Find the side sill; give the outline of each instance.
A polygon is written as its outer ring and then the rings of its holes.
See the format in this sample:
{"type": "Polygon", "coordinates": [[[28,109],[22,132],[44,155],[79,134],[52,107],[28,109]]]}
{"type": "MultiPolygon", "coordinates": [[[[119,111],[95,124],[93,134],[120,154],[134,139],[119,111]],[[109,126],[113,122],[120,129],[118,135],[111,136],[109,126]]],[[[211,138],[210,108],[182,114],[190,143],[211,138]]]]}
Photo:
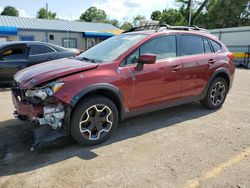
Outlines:
{"type": "Polygon", "coordinates": [[[204,95],[199,95],[201,96],[190,97],[181,99],[177,99],[173,101],[161,102],[163,103],[151,105],[149,106],[136,109],[130,111],[125,114],[125,119],[140,115],[156,111],[172,107],[177,106],[184,104],[201,100],[204,98],[204,95]]]}

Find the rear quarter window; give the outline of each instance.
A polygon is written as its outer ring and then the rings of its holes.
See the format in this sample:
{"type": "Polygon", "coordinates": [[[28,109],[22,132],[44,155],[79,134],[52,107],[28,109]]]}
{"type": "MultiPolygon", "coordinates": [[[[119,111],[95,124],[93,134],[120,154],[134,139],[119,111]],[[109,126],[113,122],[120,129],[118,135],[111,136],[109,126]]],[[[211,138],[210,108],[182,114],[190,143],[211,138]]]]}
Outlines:
{"type": "Polygon", "coordinates": [[[204,41],[204,45],[205,53],[213,53],[213,50],[212,50],[210,45],[208,39],[204,38],[203,41],[204,41]]]}
{"type": "Polygon", "coordinates": [[[210,40],[212,46],[214,50],[214,52],[217,52],[221,50],[221,45],[213,40],[210,40]]]}

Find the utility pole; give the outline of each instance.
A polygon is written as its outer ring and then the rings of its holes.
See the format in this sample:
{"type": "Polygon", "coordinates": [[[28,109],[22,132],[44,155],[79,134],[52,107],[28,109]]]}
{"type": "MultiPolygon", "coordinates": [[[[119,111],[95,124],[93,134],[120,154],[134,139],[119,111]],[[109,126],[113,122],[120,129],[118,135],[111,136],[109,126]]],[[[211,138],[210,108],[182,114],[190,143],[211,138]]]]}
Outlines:
{"type": "Polygon", "coordinates": [[[192,20],[192,12],[193,4],[193,0],[190,0],[190,6],[189,19],[189,26],[191,26],[192,20]]]}
{"type": "MultiPolygon", "coordinates": [[[[46,19],[48,19],[49,18],[48,13],[48,5],[47,0],[46,1],[46,19]]],[[[48,42],[48,32],[46,30],[45,37],[46,35],[45,42],[48,42]]]]}
{"type": "Polygon", "coordinates": [[[69,48],[69,32],[67,28],[67,48],[69,48]]]}
{"type": "Polygon", "coordinates": [[[46,0],[46,18],[49,19],[48,10],[48,4],[46,0]]]}

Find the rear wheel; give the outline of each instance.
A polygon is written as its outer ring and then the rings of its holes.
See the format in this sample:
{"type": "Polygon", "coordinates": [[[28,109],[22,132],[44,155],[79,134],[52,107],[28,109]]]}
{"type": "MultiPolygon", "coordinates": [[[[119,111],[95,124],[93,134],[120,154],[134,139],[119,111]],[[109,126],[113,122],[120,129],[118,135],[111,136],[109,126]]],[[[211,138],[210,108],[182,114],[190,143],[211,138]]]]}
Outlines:
{"type": "Polygon", "coordinates": [[[216,109],[220,108],[223,104],[226,98],[228,91],[229,90],[228,85],[225,79],[221,77],[217,77],[219,78],[214,79],[210,85],[207,92],[206,97],[200,102],[207,108],[212,109],[216,109]]]}
{"type": "Polygon", "coordinates": [[[72,117],[71,126],[71,132],[72,136],[79,144],[86,145],[93,145],[101,143],[107,140],[111,135],[114,131],[117,126],[118,122],[118,112],[116,107],[114,103],[110,100],[105,97],[96,95],[96,96],[89,97],[79,103],[73,113],[72,117]]]}

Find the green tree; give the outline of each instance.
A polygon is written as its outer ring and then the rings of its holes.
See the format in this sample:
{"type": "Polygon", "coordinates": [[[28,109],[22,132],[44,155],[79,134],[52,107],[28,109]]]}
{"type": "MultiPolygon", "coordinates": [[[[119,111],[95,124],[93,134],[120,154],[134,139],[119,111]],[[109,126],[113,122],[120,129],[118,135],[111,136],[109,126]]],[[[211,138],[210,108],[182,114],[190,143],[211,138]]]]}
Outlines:
{"type": "Polygon", "coordinates": [[[85,11],[85,12],[81,14],[80,19],[81,21],[92,22],[105,22],[107,20],[107,16],[104,10],[98,9],[95,7],[91,7],[89,8],[85,11]]]}
{"type": "Polygon", "coordinates": [[[119,28],[120,26],[120,22],[119,21],[115,19],[110,19],[112,20],[106,20],[105,23],[107,23],[111,24],[116,27],[119,28]]]}
{"type": "Polygon", "coordinates": [[[205,8],[207,8],[212,0],[195,0],[197,1],[191,0],[176,0],[176,2],[180,5],[180,9],[179,10],[182,14],[188,24],[189,20],[190,9],[192,9],[192,17],[191,24],[192,26],[195,22],[195,21],[200,15],[205,8]]]}
{"type": "Polygon", "coordinates": [[[171,9],[167,10],[165,8],[161,14],[160,23],[162,23],[170,25],[177,25],[177,26],[181,25],[185,25],[187,24],[185,18],[181,13],[179,10],[175,9],[171,9]]]}
{"type": "Polygon", "coordinates": [[[138,15],[134,17],[133,20],[133,25],[136,26],[140,23],[141,20],[145,19],[145,16],[139,15],[138,15]]]}
{"type": "Polygon", "coordinates": [[[249,0],[236,0],[238,1],[232,0],[213,0],[212,3],[209,8],[208,13],[209,22],[207,23],[207,27],[210,28],[218,28],[233,27],[249,25],[249,0]]]}
{"type": "Polygon", "coordinates": [[[1,15],[12,16],[17,16],[18,17],[19,16],[19,12],[15,7],[11,6],[6,6],[1,13],[1,15]]]}
{"type": "Polygon", "coordinates": [[[194,23],[194,25],[196,25],[203,28],[208,28],[208,25],[210,21],[208,17],[208,13],[206,12],[203,13],[203,11],[196,19],[194,23]]]}
{"type": "Polygon", "coordinates": [[[250,25],[250,1],[248,0],[193,0],[193,4],[191,6],[191,0],[175,0],[180,5],[178,9],[174,9],[164,10],[163,12],[157,11],[152,12],[151,19],[159,21],[166,24],[173,25],[188,25],[189,19],[190,10],[192,7],[192,20],[191,25],[197,25],[197,26],[211,29],[214,28],[235,27],[242,26],[246,26],[250,25]]]}
{"type": "Polygon", "coordinates": [[[126,21],[122,24],[121,29],[124,30],[128,30],[132,28],[133,26],[134,25],[130,22],[126,21]]]}
{"type": "Polygon", "coordinates": [[[161,19],[162,14],[161,16],[162,13],[158,10],[154,11],[153,11],[151,15],[151,19],[156,21],[160,21],[161,19]]]}
{"type": "Polygon", "coordinates": [[[48,10],[48,14],[45,8],[41,8],[37,13],[36,18],[45,19],[56,19],[56,13],[49,11],[48,10]]]}

